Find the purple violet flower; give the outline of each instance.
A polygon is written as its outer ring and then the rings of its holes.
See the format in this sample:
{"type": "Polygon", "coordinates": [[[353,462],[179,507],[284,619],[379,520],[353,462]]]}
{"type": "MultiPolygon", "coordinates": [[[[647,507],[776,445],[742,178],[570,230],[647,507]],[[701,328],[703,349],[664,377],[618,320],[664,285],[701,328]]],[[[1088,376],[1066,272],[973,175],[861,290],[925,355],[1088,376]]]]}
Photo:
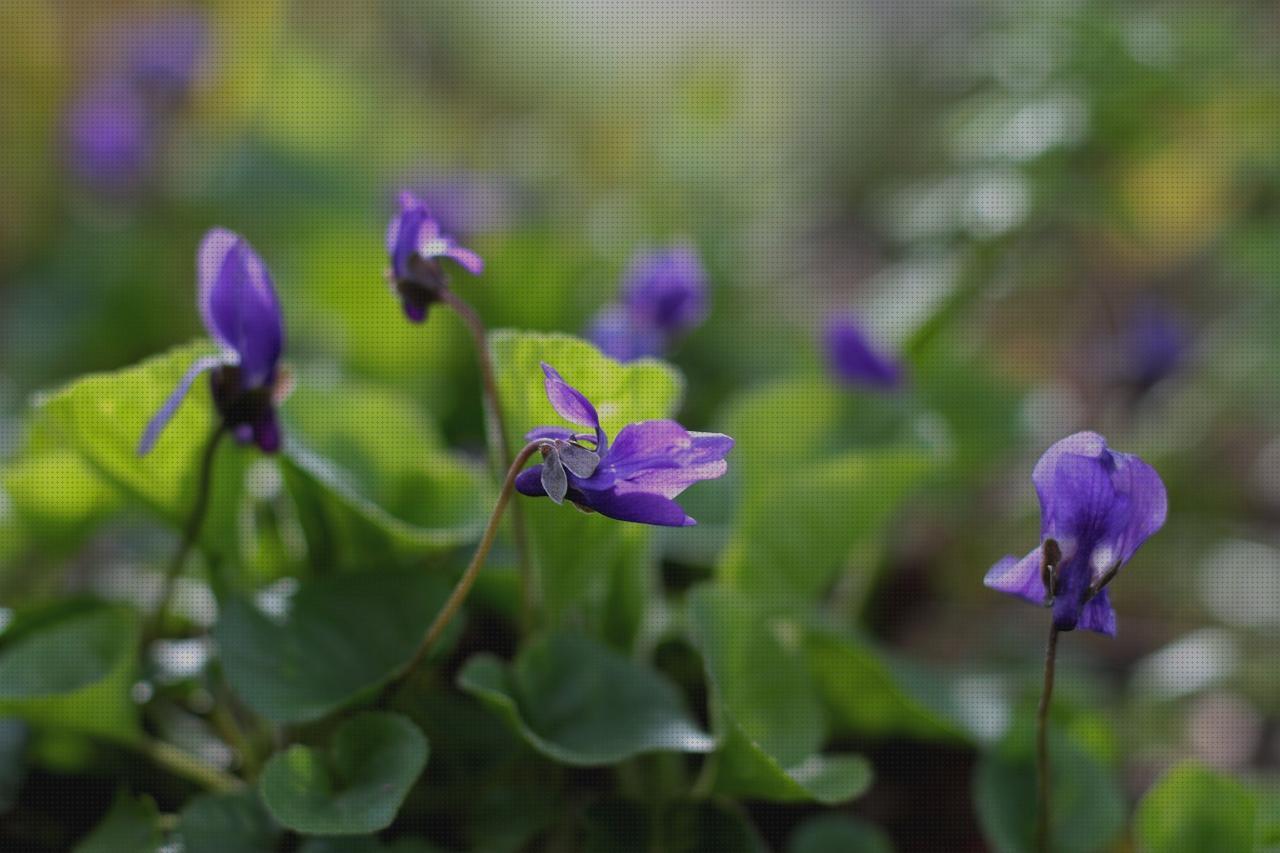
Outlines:
{"type": "Polygon", "coordinates": [[[873,347],[864,331],[854,318],[846,315],[837,315],[828,320],[825,332],[825,344],[828,363],[833,373],[846,385],[869,387],[882,390],[890,390],[900,386],[903,376],[902,367],[897,361],[873,347]]]}
{"type": "Polygon", "coordinates": [[[208,21],[199,9],[176,9],[147,20],[133,22],[121,30],[119,51],[134,87],[149,97],[157,107],[168,107],[180,103],[196,81],[208,47],[208,21]]]}
{"type": "Polygon", "coordinates": [[[1166,490],[1157,472],[1136,456],[1109,450],[1104,437],[1092,432],[1079,432],[1052,445],[1041,458],[1032,473],[1042,512],[1041,545],[1021,560],[1009,555],[990,569],[983,582],[987,587],[1051,608],[1056,629],[1066,631],[1079,627],[1114,637],[1117,620],[1105,587],[1150,536],[1163,526],[1168,511],[1166,490]]]}
{"type": "Polygon", "coordinates": [[[127,85],[118,80],[108,80],[85,91],[72,104],[66,117],[67,155],[71,168],[89,185],[108,192],[119,192],[134,186],[147,171],[154,145],[154,130],[152,118],[144,100],[127,85]]]}
{"type": "Polygon", "coordinates": [[[544,461],[518,474],[516,490],[530,497],[548,496],[558,504],[567,499],[581,509],[619,520],[662,526],[690,526],[696,523],[673,499],[694,483],[721,477],[728,467],[724,457],[734,445],[733,439],[721,434],[690,432],[672,420],[653,420],[624,426],[611,446],[592,403],[549,365],[542,364],[547,396],[556,412],[567,421],[590,430],[585,433],[562,427],[541,427],[528,433],[528,441],[545,440],[544,461]]]}
{"type": "Polygon", "coordinates": [[[223,350],[219,355],[197,359],[147,427],[138,447],[139,454],[147,454],[199,376],[209,370],[214,404],[227,427],[241,444],[254,443],[266,453],[280,449],[281,435],[275,407],[280,388],[278,363],[283,349],[284,337],[280,306],[266,265],[243,237],[225,229],[214,228],[205,235],[197,254],[198,300],[204,327],[223,350]]]}
{"type": "Polygon", "coordinates": [[[590,328],[589,336],[607,355],[625,361],[651,355],[661,355],[677,340],[703,323],[708,313],[708,276],[695,248],[687,244],[678,244],[664,249],[640,252],[633,259],[624,277],[618,302],[607,306],[597,315],[590,328]]]}
{"type": "Polygon", "coordinates": [[[482,274],[484,262],[476,253],[459,245],[442,231],[439,223],[429,212],[425,203],[407,191],[400,194],[400,210],[390,221],[386,237],[386,247],[392,263],[391,276],[409,321],[420,323],[425,320],[430,305],[440,300],[442,291],[447,284],[440,258],[452,259],[473,275],[482,274]]]}
{"type": "Polygon", "coordinates": [[[1126,362],[1126,377],[1140,392],[1148,390],[1180,368],[1186,361],[1190,347],[1189,334],[1184,322],[1169,309],[1157,304],[1143,304],[1134,310],[1123,335],[1123,356],[1126,362]]]}

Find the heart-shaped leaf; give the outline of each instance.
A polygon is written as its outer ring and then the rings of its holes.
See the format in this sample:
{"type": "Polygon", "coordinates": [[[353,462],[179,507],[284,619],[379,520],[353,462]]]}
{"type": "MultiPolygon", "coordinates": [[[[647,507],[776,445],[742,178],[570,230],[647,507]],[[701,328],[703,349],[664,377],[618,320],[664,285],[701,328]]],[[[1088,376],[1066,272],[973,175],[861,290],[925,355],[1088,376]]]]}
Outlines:
{"type": "Polygon", "coordinates": [[[132,612],[94,602],[74,602],[20,617],[6,635],[6,642],[0,650],[0,712],[22,717],[42,726],[61,726],[120,740],[129,740],[137,734],[137,708],[128,695],[134,674],[138,627],[132,612]]]}
{"type": "Polygon", "coordinates": [[[859,819],[843,815],[819,815],[804,822],[792,833],[787,849],[789,853],[893,853],[892,844],[885,833],[873,825],[859,819]]]}
{"type": "MultiPolygon", "coordinates": [[[[1105,848],[1118,835],[1124,824],[1126,809],[1123,794],[1112,771],[1067,732],[1051,729],[1049,741],[1052,799],[1051,849],[1060,853],[1091,853],[1105,848]]],[[[994,849],[1003,853],[1025,853],[1035,849],[1034,834],[1038,807],[1034,740],[1031,725],[1019,724],[993,749],[981,757],[975,770],[973,795],[979,820],[994,849]]]]}
{"type": "Polygon", "coordinates": [[[435,424],[423,415],[418,404],[394,392],[371,385],[351,382],[330,386],[300,382],[283,409],[288,435],[283,456],[284,471],[309,540],[329,564],[365,564],[381,550],[416,552],[438,550],[474,541],[480,534],[494,502],[493,485],[483,465],[447,450],[435,424]]]}
{"type": "Polygon", "coordinates": [[[376,832],[390,825],[404,800],[426,764],[428,756],[428,741],[408,719],[396,714],[368,712],[348,720],[337,729],[326,755],[309,746],[295,745],[271,758],[264,768],[258,787],[264,804],[276,822],[299,833],[315,835],[361,835],[376,832]]]}
{"type": "MultiPolygon", "coordinates": [[[[176,527],[184,525],[191,509],[202,451],[217,422],[207,381],[198,381],[151,451],[141,458],[136,451],[145,428],[194,361],[213,352],[212,344],[203,341],[185,345],[122,370],[83,377],[36,401],[24,457],[70,472],[81,511],[92,517],[111,506],[102,488],[108,487],[143,505],[176,527]],[[90,473],[102,482],[96,486],[89,478],[90,473]],[[78,460],[64,456],[68,452],[75,453],[78,460]]],[[[244,481],[244,471],[254,452],[225,441],[217,455],[208,514],[200,537],[206,548],[226,552],[236,543],[235,518],[244,481]]],[[[30,512],[44,512],[33,505],[30,512]]]]}
{"type": "Polygon", "coordinates": [[[231,850],[240,853],[273,853],[281,832],[264,810],[253,792],[226,795],[201,795],[192,799],[182,811],[178,831],[185,853],[226,853],[231,850]]]}
{"type": "Polygon", "coordinates": [[[341,575],[308,583],[293,597],[288,615],[282,622],[274,621],[244,597],[232,597],[224,603],[215,631],[227,680],[251,708],[280,723],[314,721],[381,687],[412,657],[426,630],[448,594],[447,586],[433,575],[392,572],[369,572],[341,575]]]}
{"type": "MultiPolygon", "coordinates": [[[[651,592],[652,558],[649,546],[654,530],[643,525],[622,523],[593,514],[584,514],[546,500],[518,497],[527,516],[531,544],[542,570],[541,584],[545,615],[551,625],[580,624],[623,647],[628,646],[640,623],[651,592]]],[[[541,362],[552,365],[593,403],[610,438],[629,423],[674,416],[683,391],[683,379],[671,366],[649,358],[621,365],[586,342],[570,336],[501,330],[492,333],[490,341],[512,448],[524,446],[526,433],[537,426],[566,425],[547,400],[541,362]]]]}
{"type": "Polygon", "coordinates": [[[1207,850],[1252,850],[1254,845],[1257,804],[1256,797],[1238,781],[1194,762],[1184,762],[1166,773],[1147,793],[1139,804],[1134,823],[1135,833],[1143,853],[1200,853],[1207,850]]]}
{"type": "Polygon", "coordinates": [[[556,634],[530,642],[510,668],[490,655],[473,656],[458,676],[458,685],[488,705],[537,751],[560,763],[582,766],[612,765],[643,753],[661,751],[704,753],[714,749],[715,741],[690,718],[676,689],[660,674],[582,635],[556,634]]]}
{"type": "Polygon", "coordinates": [[[714,778],[714,790],[731,795],[787,802],[807,800],[828,803],[843,802],[863,794],[871,782],[872,770],[864,758],[850,754],[825,754],[820,751],[826,736],[826,719],[816,686],[805,664],[803,624],[789,617],[767,614],[741,592],[706,583],[689,594],[689,613],[695,644],[702,654],[712,683],[716,728],[724,734],[714,778]]]}
{"type": "Polygon", "coordinates": [[[103,821],[74,848],[74,853],[149,853],[158,849],[161,840],[159,812],[154,801],[147,797],[120,796],[115,802],[103,821]]]}

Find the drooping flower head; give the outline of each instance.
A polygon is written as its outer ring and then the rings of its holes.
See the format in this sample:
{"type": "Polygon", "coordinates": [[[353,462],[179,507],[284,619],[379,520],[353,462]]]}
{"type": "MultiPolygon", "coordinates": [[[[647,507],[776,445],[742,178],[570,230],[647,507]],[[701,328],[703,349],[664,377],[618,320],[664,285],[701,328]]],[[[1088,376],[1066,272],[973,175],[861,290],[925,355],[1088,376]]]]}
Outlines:
{"type": "Polygon", "coordinates": [[[244,238],[226,229],[214,228],[205,235],[197,254],[198,305],[205,328],[222,350],[219,355],[197,360],[147,427],[138,449],[140,454],[148,453],[200,374],[210,371],[214,405],[224,422],[240,443],[256,443],[265,453],[277,451],[282,440],[275,408],[280,376],[278,366],[284,343],[282,315],[272,281],[265,264],[244,238]]]}
{"type": "Polygon", "coordinates": [[[411,193],[402,192],[399,200],[400,210],[390,221],[386,237],[386,247],[392,264],[391,273],[394,286],[401,299],[406,316],[414,323],[424,322],[431,303],[439,301],[441,292],[447,285],[444,269],[439,260],[448,257],[475,276],[483,271],[483,260],[474,252],[459,245],[442,231],[439,223],[429,212],[425,204],[411,193]]]}
{"type": "Polygon", "coordinates": [[[1136,456],[1110,450],[1102,436],[1092,432],[1079,432],[1054,444],[1041,458],[1032,475],[1041,506],[1041,544],[1021,560],[1009,555],[991,568],[983,582],[988,587],[1052,609],[1054,626],[1064,631],[1080,628],[1115,636],[1116,618],[1105,588],[1121,567],[1131,559],[1142,544],[1163,526],[1167,513],[1166,488],[1155,470],[1136,456]]]}
{"type": "Polygon", "coordinates": [[[660,355],[679,339],[703,323],[708,313],[708,276],[695,247],[682,243],[658,250],[642,251],[634,257],[624,277],[618,301],[605,307],[594,320],[589,331],[590,338],[607,354],[623,361],[649,355],[660,355]]]}
{"type": "Polygon", "coordinates": [[[828,363],[831,370],[840,381],[851,386],[861,386],[888,391],[899,386],[903,378],[903,369],[896,360],[874,347],[860,325],[853,317],[841,314],[829,318],[825,331],[825,344],[828,363]]]}
{"type": "Polygon", "coordinates": [[[722,477],[727,468],[725,457],[735,442],[723,434],[691,432],[672,420],[653,420],[624,426],[611,445],[593,405],[581,392],[566,383],[555,369],[544,363],[545,389],[554,410],[567,421],[590,431],[584,432],[562,427],[541,427],[527,434],[530,441],[544,440],[543,462],[519,473],[515,488],[526,496],[548,496],[558,504],[567,499],[583,511],[593,511],[618,520],[663,526],[689,526],[697,523],[673,500],[693,483],[722,477]]]}

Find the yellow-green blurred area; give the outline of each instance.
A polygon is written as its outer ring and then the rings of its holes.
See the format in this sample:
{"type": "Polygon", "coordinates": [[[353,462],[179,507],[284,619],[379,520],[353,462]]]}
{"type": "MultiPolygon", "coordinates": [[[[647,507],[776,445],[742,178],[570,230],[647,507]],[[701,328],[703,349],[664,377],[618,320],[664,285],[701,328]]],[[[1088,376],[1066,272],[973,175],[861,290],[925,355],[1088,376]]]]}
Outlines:
{"type": "MultiPolygon", "coordinates": [[[[0,4],[0,466],[0,613],[103,588],[102,567],[160,559],[156,520],[125,509],[32,424],[32,397],[90,372],[118,370],[203,335],[195,302],[195,248],[215,224],[245,235],[271,269],[286,317],[286,361],[302,381],[296,417],[331,431],[328,452],[346,465],[387,472],[415,446],[442,466],[431,477],[378,473],[379,501],[408,503],[429,492],[440,517],[402,511],[451,546],[471,541],[475,519],[447,499],[487,500],[478,373],[464,326],[440,308],[421,327],[406,322],[388,282],[384,235],[401,187],[420,191],[488,266],[479,278],[455,270],[451,283],[493,327],[582,335],[638,250],[684,240],[698,248],[712,281],[710,318],[668,354],[687,382],[679,417],[689,428],[730,432],[738,441],[726,480],[698,486],[683,500],[701,526],[661,541],[666,592],[721,574],[768,601],[798,595],[825,616],[943,674],[956,718],[980,744],[999,739],[1034,698],[1048,614],[982,588],[983,573],[1000,558],[1035,546],[1039,514],[1029,472],[1044,448],[1085,428],[1153,464],[1169,486],[1170,519],[1112,585],[1120,637],[1073,634],[1062,641],[1062,727],[1114,766],[1131,802],[1176,758],[1195,757],[1267,791],[1280,776],[1280,313],[1280,11],[1274,3],[972,0],[628,0],[221,0],[177,6],[157,3],[7,0],[0,4]],[[187,87],[146,114],[145,142],[124,176],[95,174],[75,153],[78,102],[111,82],[129,31],[175,14],[198,19],[203,37],[187,87]],[[906,360],[907,384],[892,394],[841,385],[828,371],[819,330],[832,311],[856,312],[877,342],[906,360]],[[368,406],[370,459],[351,459],[345,431],[361,410],[341,407],[368,406]],[[806,509],[813,480],[836,495],[815,515],[806,509]],[[768,546],[777,572],[750,554],[768,546]]],[[[301,562],[301,523],[252,513],[222,521],[239,532],[248,585],[276,582],[301,562]]],[[[967,797],[971,759],[952,756],[924,812],[962,849],[983,849],[967,797]]],[[[888,745],[873,755],[884,787],[853,809],[910,839],[911,821],[884,791],[911,791],[920,754],[888,745]]]]}

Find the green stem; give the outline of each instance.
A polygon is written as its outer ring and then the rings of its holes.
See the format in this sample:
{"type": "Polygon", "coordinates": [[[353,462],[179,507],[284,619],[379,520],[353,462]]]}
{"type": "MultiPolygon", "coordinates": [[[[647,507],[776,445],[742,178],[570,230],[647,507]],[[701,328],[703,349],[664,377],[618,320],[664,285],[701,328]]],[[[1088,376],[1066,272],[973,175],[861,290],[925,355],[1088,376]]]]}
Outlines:
{"type": "Polygon", "coordinates": [[[1051,625],[1045,658],[1044,683],[1037,716],[1037,750],[1038,806],[1036,829],[1036,849],[1041,853],[1048,853],[1050,846],[1051,815],[1050,810],[1050,771],[1047,736],[1049,712],[1054,679],[1057,645],[1059,632],[1056,625],[1051,625]]]}
{"type": "Polygon", "coordinates": [[[397,675],[394,681],[398,681],[408,676],[423,660],[464,603],[482,568],[495,540],[504,511],[514,491],[516,478],[532,455],[545,446],[543,441],[534,441],[524,447],[516,456],[507,473],[493,511],[472,559],[441,609],[427,630],[413,656],[397,675]]]}
{"type": "MultiPolygon", "coordinates": [[[[506,429],[504,414],[489,348],[486,327],[474,308],[449,288],[444,287],[441,298],[463,321],[472,337],[481,374],[488,448],[495,476],[501,478],[504,472],[512,463],[513,457],[506,429]]],[[[523,510],[518,503],[512,510],[512,534],[516,549],[520,580],[520,616],[522,625],[527,632],[532,618],[532,572],[523,510]]]]}
{"type": "Polygon", "coordinates": [[[154,636],[158,634],[172,597],[177,578],[198,538],[207,513],[211,493],[213,465],[218,447],[227,431],[226,422],[220,422],[206,442],[201,457],[195,502],[189,515],[177,550],[174,554],[166,570],[162,593],[144,636],[154,636]]]}
{"type": "Polygon", "coordinates": [[[211,791],[218,793],[234,793],[242,790],[246,784],[237,777],[206,764],[183,750],[166,742],[145,737],[134,741],[130,745],[158,765],[181,777],[196,783],[211,791]]]}

